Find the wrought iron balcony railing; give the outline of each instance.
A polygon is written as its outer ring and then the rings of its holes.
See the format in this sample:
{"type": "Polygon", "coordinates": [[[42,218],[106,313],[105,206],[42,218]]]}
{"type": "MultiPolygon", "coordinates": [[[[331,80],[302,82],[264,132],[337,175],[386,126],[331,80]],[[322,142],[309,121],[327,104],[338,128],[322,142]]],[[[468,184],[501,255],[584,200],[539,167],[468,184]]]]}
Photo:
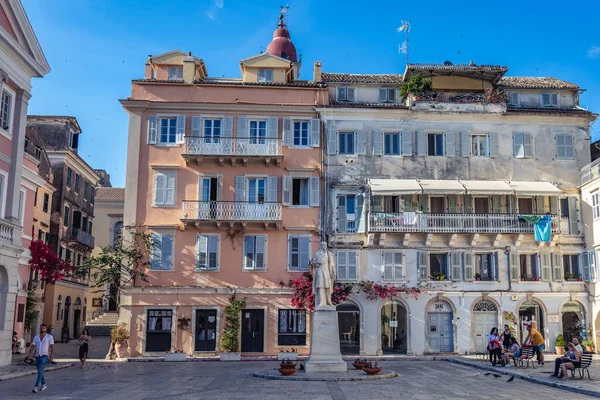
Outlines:
{"type": "Polygon", "coordinates": [[[414,101],[419,102],[430,102],[453,103],[500,103],[504,102],[504,97],[502,93],[498,92],[488,92],[482,93],[463,93],[441,92],[423,92],[414,94],[414,101]]]}
{"type": "Polygon", "coordinates": [[[95,238],[91,234],[86,232],[81,229],[73,229],[70,236],[70,239],[93,249],[95,244],[95,238]]]}
{"type": "Polygon", "coordinates": [[[227,221],[280,221],[282,218],[282,203],[263,203],[241,202],[209,201],[184,200],[182,207],[182,220],[204,220],[227,221]]]}

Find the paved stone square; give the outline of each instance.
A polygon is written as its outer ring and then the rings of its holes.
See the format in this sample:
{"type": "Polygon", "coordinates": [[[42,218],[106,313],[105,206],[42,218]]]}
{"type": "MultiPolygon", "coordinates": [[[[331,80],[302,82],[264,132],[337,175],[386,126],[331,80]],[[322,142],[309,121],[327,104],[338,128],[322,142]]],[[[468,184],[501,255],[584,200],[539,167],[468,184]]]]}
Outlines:
{"type": "Polygon", "coordinates": [[[27,396],[39,396],[49,399],[95,399],[99,400],[118,399],[136,400],[147,399],[243,399],[250,400],[303,399],[332,400],[355,399],[511,399],[531,397],[548,399],[562,399],[574,397],[584,399],[589,397],[517,379],[507,384],[508,374],[498,378],[483,375],[487,371],[443,361],[382,361],[386,369],[397,370],[399,377],[387,380],[352,382],[290,382],[267,380],[251,376],[254,371],[278,366],[276,361],[224,363],[220,362],[148,363],[106,363],[91,361],[88,369],[71,368],[47,373],[48,390],[38,394],[30,393],[36,376],[29,376],[0,382],[0,396],[3,400],[21,399],[27,396]]]}

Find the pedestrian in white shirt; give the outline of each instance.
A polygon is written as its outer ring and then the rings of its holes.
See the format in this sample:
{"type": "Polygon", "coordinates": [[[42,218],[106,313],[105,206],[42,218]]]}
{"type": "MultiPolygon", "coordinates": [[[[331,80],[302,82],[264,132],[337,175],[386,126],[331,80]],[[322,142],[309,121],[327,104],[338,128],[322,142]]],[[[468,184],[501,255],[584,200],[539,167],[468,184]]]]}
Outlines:
{"type": "Polygon", "coordinates": [[[54,352],[54,341],[52,335],[47,333],[47,326],[44,324],[40,324],[40,334],[35,337],[29,349],[28,358],[33,359],[32,355],[34,355],[38,374],[36,382],[32,392],[37,394],[38,390],[43,391],[47,389],[46,380],[44,374],[44,368],[46,363],[53,362],[54,352]]]}

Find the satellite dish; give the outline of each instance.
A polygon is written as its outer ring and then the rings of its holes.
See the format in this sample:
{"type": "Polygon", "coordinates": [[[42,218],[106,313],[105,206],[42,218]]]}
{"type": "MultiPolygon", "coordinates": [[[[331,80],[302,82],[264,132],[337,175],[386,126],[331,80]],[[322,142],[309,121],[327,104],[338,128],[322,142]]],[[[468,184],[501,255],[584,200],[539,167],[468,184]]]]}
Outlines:
{"type": "Polygon", "coordinates": [[[453,64],[453,63],[449,61],[445,61],[443,64],[445,65],[443,66],[452,66],[453,64]]]}

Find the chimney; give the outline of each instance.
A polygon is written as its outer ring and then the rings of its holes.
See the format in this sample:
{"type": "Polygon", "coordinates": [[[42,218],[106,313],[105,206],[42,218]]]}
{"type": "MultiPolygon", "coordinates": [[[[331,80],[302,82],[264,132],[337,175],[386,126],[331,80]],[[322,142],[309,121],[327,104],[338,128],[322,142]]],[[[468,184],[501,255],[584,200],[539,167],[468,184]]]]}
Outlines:
{"type": "Polygon", "coordinates": [[[314,64],[314,74],[313,81],[316,82],[321,82],[322,80],[322,63],[318,61],[317,60],[314,64]]]}
{"type": "Polygon", "coordinates": [[[184,57],[183,62],[183,79],[184,83],[192,84],[194,80],[195,76],[195,68],[196,70],[195,60],[193,56],[192,58],[191,52],[188,52],[187,56],[184,57]]]}
{"type": "Polygon", "coordinates": [[[148,59],[145,65],[145,72],[144,76],[146,79],[150,79],[153,78],[153,69],[151,64],[152,60],[152,55],[150,55],[149,54],[148,59]]]}

